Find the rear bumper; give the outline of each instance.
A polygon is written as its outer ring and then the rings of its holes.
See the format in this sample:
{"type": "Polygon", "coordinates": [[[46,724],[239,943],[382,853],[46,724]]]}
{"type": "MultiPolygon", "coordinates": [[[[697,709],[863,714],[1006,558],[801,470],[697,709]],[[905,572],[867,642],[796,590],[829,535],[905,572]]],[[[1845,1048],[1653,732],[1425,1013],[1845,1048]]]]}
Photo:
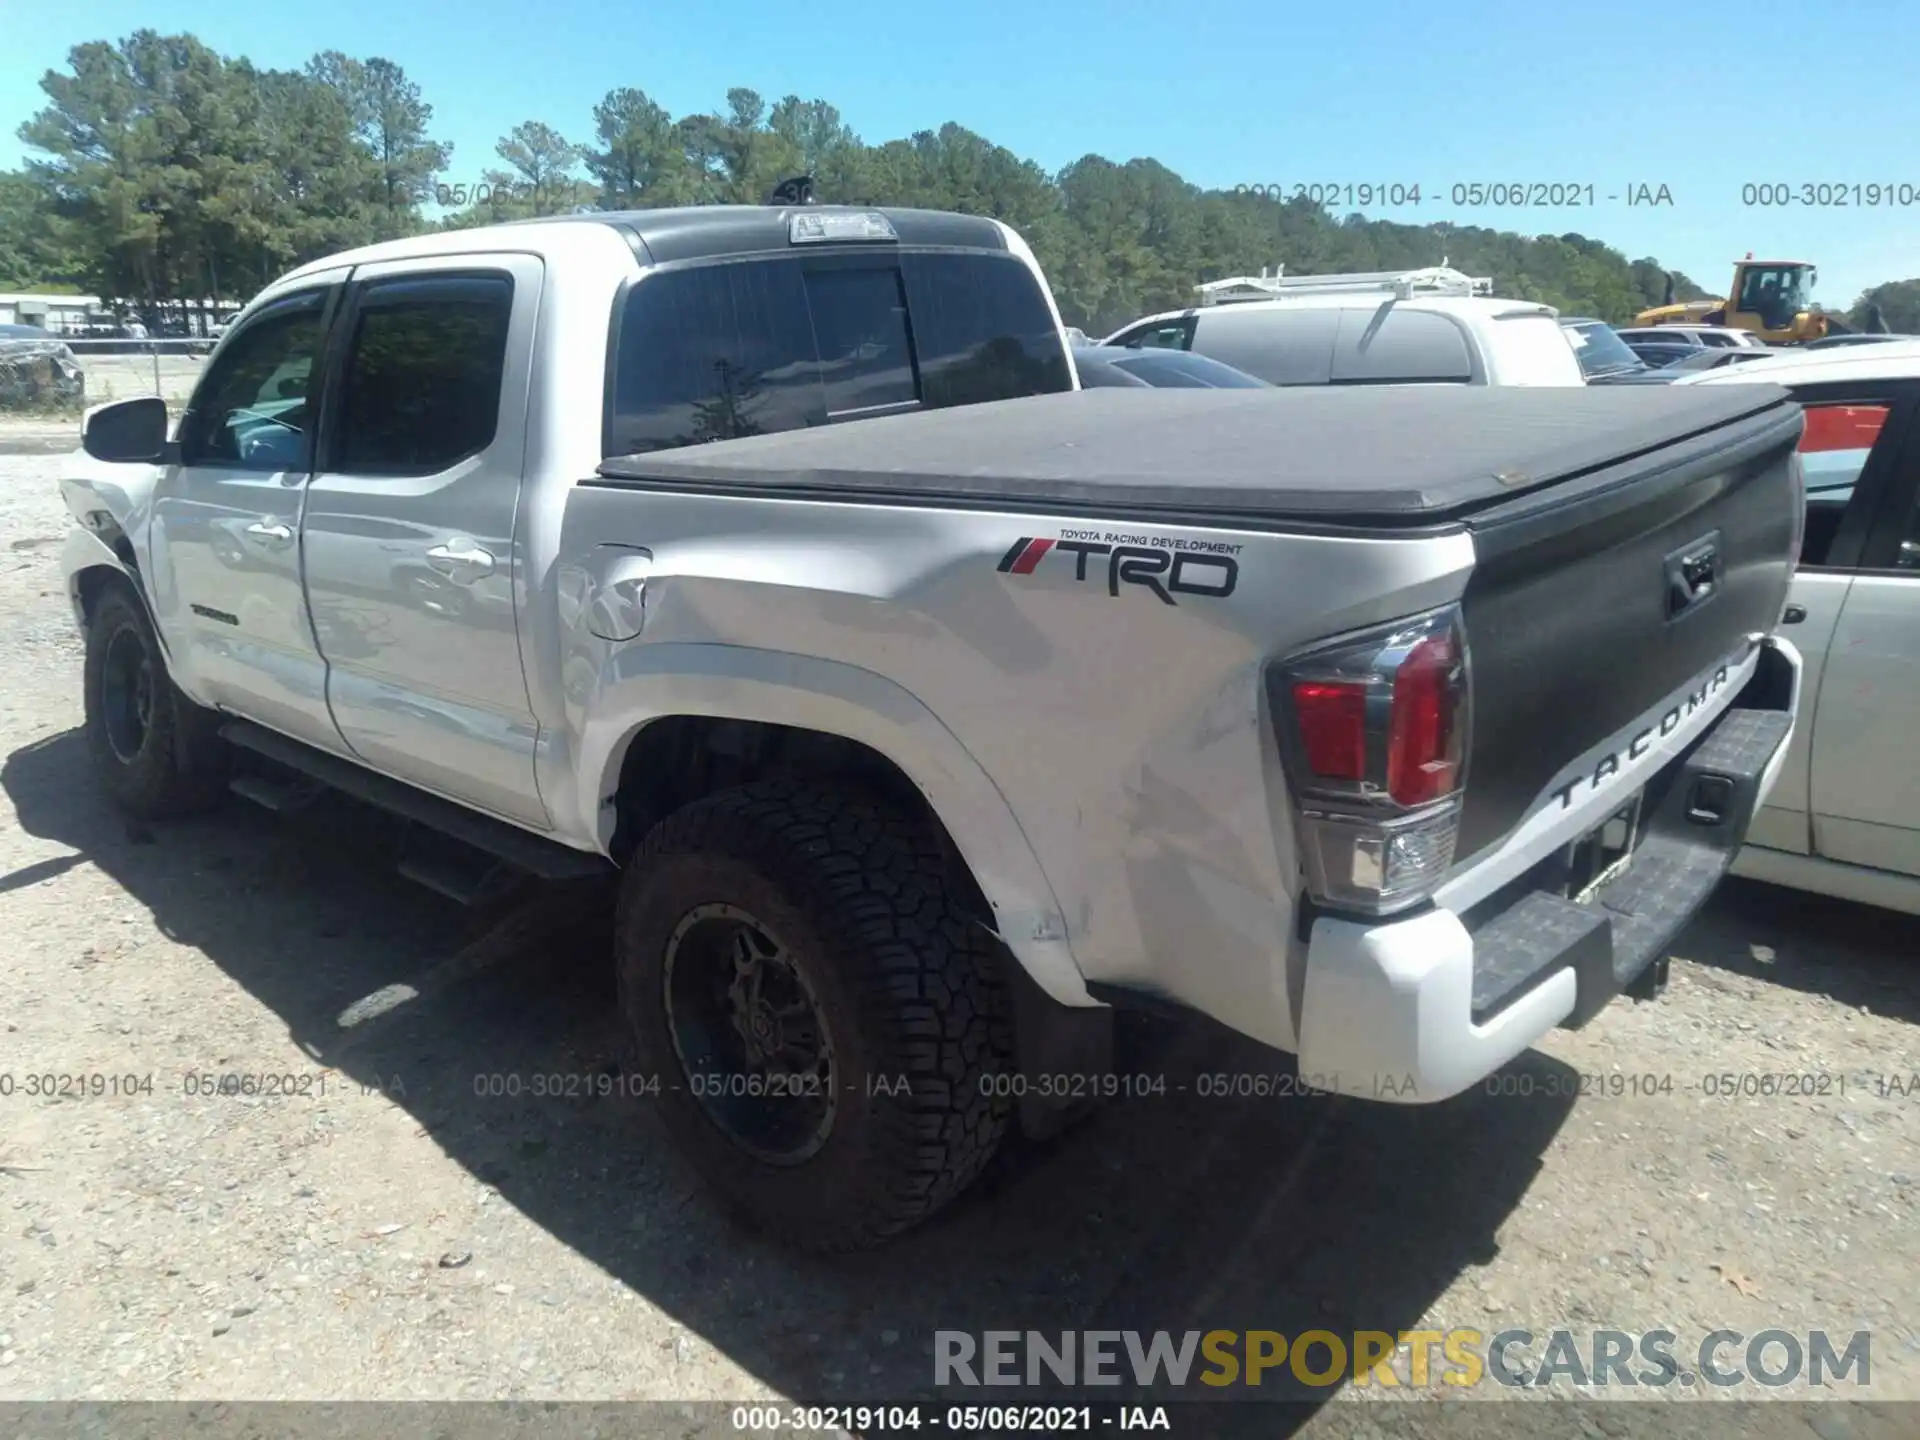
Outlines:
{"type": "Polygon", "coordinates": [[[1667,946],[1726,874],[1785,759],[1800,697],[1801,658],[1788,642],[1769,637],[1739,695],[1689,746],[1648,778],[1642,790],[1641,838],[1625,871],[1579,901],[1543,887],[1559,850],[1461,914],[1438,905],[1408,918],[1373,923],[1329,917],[1316,919],[1309,942],[1298,1054],[1302,1080],[1328,1090],[1403,1103],[1439,1101],[1470,1087],[1556,1027],[1582,1026],[1622,992],[1651,997],[1664,982],[1667,946]]]}

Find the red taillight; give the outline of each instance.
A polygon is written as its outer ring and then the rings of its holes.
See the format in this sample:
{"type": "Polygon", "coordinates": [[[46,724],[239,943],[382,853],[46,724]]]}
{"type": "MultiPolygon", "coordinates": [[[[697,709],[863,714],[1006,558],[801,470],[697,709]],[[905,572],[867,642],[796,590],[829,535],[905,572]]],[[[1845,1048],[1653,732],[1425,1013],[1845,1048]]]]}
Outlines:
{"type": "Polygon", "coordinates": [[[1451,633],[1442,632],[1422,640],[1407,653],[1395,672],[1386,764],[1387,793],[1399,805],[1411,808],[1429,803],[1453,792],[1460,758],[1454,740],[1456,697],[1456,654],[1451,633]]]}
{"type": "Polygon", "coordinates": [[[1469,662],[1461,609],[1456,604],[1364,632],[1275,662],[1267,669],[1268,692],[1294,805],[1294,823],[1309,894],[1321,905],[1375,916],[1397,913],[1433,894],[1451,868],[1465,801],[1471,721],[1469,662]]]}
{"type": "Polygon", "coordinates": [[[1292,688],[1294,709],[1308,766],[1321,779],[1362,781],[1367,775],[1367,752],[1365,718],[1367,687],[1359,683],[1320,681],[1297,681],[1292,688]]]}

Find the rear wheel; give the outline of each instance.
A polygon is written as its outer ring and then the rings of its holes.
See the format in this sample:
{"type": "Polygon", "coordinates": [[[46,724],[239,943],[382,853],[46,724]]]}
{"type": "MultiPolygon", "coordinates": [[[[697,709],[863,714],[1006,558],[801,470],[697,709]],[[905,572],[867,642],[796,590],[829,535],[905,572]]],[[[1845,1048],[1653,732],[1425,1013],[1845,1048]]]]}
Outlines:
{"type": "Polygon", "coordinates": [[[136,817],[154,819],[200,810],[220,799],[223,787],[223,747],[216,737],[217,715],[191,703],[170,681],[159,646],[143,607],[123,586],[115,584],[96,600],[88,621],[84,680],[85,734],[96,774],[115,805],[136,817]]]}
{"type": "Polygon", "coordinates": [[[947,892],[943,851],[925,825],[870,799],[770,781],[710,796],[670,816],[647,837],[627,868],[618,912],[616,950],[622,999],[643,1076],[658,1077],[666,1123],[707,1181],[747,1220],[793,1245],[829,1252],[871,1245],[912,1226],[952,1199],[984,1169],[1007,1129],[1013,1106],[996,1081],[1011,1068],[1011,1014],[996,944],[947,892]]]}

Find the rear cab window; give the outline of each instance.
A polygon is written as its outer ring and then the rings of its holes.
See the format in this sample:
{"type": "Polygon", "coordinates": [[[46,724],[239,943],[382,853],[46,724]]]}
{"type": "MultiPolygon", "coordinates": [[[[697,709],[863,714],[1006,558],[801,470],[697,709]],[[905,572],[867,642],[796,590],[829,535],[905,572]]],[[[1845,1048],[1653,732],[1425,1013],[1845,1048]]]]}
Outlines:
{"type": "Polygon", "coordinates": [[[1073,386],[1064,343],[1035,273],[1015,255],[959,251],[826,252],[695,264],[656,271],[630,286],[617,304],[604,454],[631,454],[881,415],[1069,390],[1073,386]]]}
{"type": "Polygon", "coordinates": [[[1149,321],[1120,333],[1107,343],[1124,348],[1187,350],[1191,349],[1195,328],[1195,317],[1183,316],[1170,320],[1149,321]]]}

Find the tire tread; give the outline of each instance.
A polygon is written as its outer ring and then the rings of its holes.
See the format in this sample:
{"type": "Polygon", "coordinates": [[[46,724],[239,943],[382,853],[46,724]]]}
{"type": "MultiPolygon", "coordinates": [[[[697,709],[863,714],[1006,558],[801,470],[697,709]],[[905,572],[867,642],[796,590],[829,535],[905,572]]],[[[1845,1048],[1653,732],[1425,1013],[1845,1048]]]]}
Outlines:
{"type": "Polygon", "coordinates": [[[908,1094],[874,1100],[878,1120],[871,1175],[839,1222],[824,1233],[785,1237],[810,1249],[833,1251],[867,1247],[914,1226],[951,1201],[985,1169],[1011,1124],[1012,1101],[989,1093],[983,1078],[1010,1067],[1013,1047],[1011,1009],[998,941],[961,909],[946,885],[946,856],[930,826],[880,802],[852,793],[773,779],[710,795],[663,819],[632,858],[620,902],[619,933],[625,937],[652,863],[664,856],[716,854],[744,863],[767,878],[813,919],[855,993],[860,1025],[873,1046],[875,1072],[908,1077],[908,1094]]]}

